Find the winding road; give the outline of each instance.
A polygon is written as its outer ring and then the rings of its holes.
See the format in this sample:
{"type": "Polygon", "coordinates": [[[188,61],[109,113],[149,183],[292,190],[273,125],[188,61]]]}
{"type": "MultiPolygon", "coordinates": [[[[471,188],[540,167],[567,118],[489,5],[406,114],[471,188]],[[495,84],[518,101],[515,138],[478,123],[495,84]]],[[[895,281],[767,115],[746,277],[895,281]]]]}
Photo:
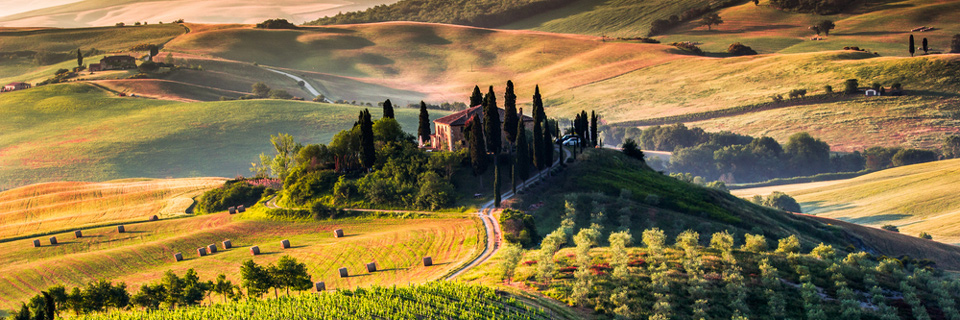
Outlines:
{"type": "MultiPolygon", "coordinates": [[[[468,271],[485,262],[497,252],[500,248],[502,240],[502,231],[498,221],[493,215],[494,209],[494,200],[490,200],[489,202],[485,203],[477,213],[478,216],[484,224],[487,237],[487,243],[485,249],[478,257],[464,265],[458,270],[447,276],[444,280],[452,280],[468,271]]],[[[516,186],[518,191],[525,189],[543,177],[550,169],[542,170],[532,177],[516,186]]],[[[501,200],[504,201],[516,196],[512,190],[501,194],[501,200]]],[[[565,154],[564,160],[571,158],[571,151],[562,148],[565,154]]],[[[560,159],[558,158],[551,168],[560,165],[560,159]]]]}
{"type": "MultiPolygon", "coordinates": [[[[302,78],[292,74],[270,68],[265,68],[266,70],[286,76],[293,79],[298,82],[302,81],[304,84],[304,88],[315,97],[323,94],[312,86],[309,82],[302,78]]],[[[329,99],[325,97],[323,102],[332,103],[329,99]]]]}

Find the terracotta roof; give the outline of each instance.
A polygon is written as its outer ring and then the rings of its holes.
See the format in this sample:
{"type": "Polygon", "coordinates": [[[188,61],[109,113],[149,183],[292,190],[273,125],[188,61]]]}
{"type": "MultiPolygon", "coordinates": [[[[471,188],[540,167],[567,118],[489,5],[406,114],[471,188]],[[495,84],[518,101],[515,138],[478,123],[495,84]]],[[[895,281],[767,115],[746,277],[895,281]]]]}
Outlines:
{"type": "Polygon", "coordinates": [[[20,82],[14,82],[6,85],[7,86],[14,86],[27,84],[28,83],[20,82]]]}
{"type": "Polygon", "coordinates": [[[116,56],[112,56],[101,59],[101,63],[102,61],[106,61],[121,60],[119,61],[126,60],[137,60],[133,57],[128,55],[120,55],[116,56]]]}
{"type": "MultiPolygon", "coordinates": [[[[444,124],[452,126],[464,126],[476,113],[482,119],[482,106],[474,106],[474,107],[448,115],[449,116],[442,117],[435,120],[432,122],[439,124],[444,124]]],[[[501,123],[503,122],[505,115],[505,110],[501,108],[498,108],[501,123]]],[[[525,122],[533,121],[532,117],[523,114],[522,120],[525,122]]]]}

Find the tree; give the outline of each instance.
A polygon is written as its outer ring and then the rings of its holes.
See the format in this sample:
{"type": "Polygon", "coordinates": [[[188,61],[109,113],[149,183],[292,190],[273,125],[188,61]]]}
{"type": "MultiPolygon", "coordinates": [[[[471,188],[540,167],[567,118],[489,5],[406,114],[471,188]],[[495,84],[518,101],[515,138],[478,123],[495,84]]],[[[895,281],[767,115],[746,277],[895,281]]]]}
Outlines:
{"type": "Polygon", "coordinates": [[[829,36],[830,30],[834,29],[835,25],[833,21],[829,20],[822,20],[816,26],[819,28],[820,32],[824,32],[824,35],[829,36]]]}
{"type": "Polygon", "coordinates": [[[285,100],[289,100],[294,98],[294,96],[287,91],[285,90],[276,89],[274,90],[270,90],[269,95],[271,99],[285,100]]]}
{"type": "Polygon", "coordinates": [[[779,239],[778,243],[778,247],[775,252],[787,254],[788,253],[800,253],[800,243],[798,238],[794,235],[790,235],[789,237],[785,238],[779,239]]]}
{"type": "Polygon", "coordinates": [[[423,142],[429,141],[431,133],[429,114],[425,102],[421,100],[419,117],[418,136],[420,141],[423,142]]]}
{"type": "Polygon", "coordinates": [[[538,116],[537,106],[535,103],[534,108],[534,123],[532,141],[533,139],[533,146],[532,150],[534,163],[538,169],[543,170],[546,166],[546,162],[544,149],[542,137],[543,136],[542,119],[538,116]]]}
{"type": "Polygon", "coordinates": [[[300,291],[309,290],[313,284],[305,263],[300,263],[293,257],[286,255],[277,260],[276,266],[271,265],[269,269],[270,276],[273,280],[275,288],[282,287],[286,290],[286,295],[289,296],[290,289],[300,291]]]}
{"type": "Polygon", "coordinates": [[[475,176],[479,176],[485,172],[488,165],[487,154],[485,150],[485,144],[479,116],[475,114],[474,115],[467,124],[467,130],[470,134],[468,138],[468,145],[473,173],[475,176]]]}
{"type": "Polygon", "coordinates": [[[502,138],[502,130],[500,121],[499,110],[497,105],[496,96],[493,90],[493,86],[489,86],[489,90],[484,99],[483,108],[483,126],[487,152],[491,152],[495,155],[499,155],[502,145],[501,136],[502,138]]]}
{"type": "Polygon", "coordinates": [[[549,123],[545,117],[543,117],[543,135],[542,137],[543,141],[542,143],[544,159],[545,163],[545,167],[550,167],[554,162],[553,158],[554,154],[553,140],[551,136],[551,131],[549,123]]]}
{"type": "Polygon", "coordinates": [[[273,282],[268,271],[261,266],[256,264],[253,260],[248,260],[241,265],[240,272],[242,280],[242,285],[247,291],[247,295],[251,297],[260,297],[269,290],[273,286],[273,282]]]}
{"type": "Polygon", "coordinates": [[[159,65],[151,61],[145,61],[138,66],[138,70],[142,73],[149,73],[157,71],[159,69],[159,65]]]}
{"type": "Polygon", "coordinates": [[[911,34],[909,37],[909,52],[911,55],[911,57],[913,57],[915,53],[916,46],[915,45],[914,36],[911,34]]]}
{"type": "Polygon", "coordinates": [[[523,256],[523,248],[518,244],[506,244],[500,251],[503,258],[499,266],[498,271],[501,281],[511,282],[515,270],[523,256]]]}
{"type": "Polygon", "coordinates": [[[844,93],[849,94],[855,94],[859,92],[859,87],[858,80],[856,79],[849,79],[845,81],[845,86],[844,93]]]}
{"type": "Polygon", "coordinates": [[[361,114],[362,121],[360,123],[360,157],[361,165],[368,170],[373,168],[376,161],[376,155],[375,142],[373,130],[373,125],[370,113],[368,109],[365,109],[361,114]]]}
{"type": "Polygon", "coordinates": [[[751,55],[755,55],[758,53],[750,47],[746,46],[739,42],[737,42],[730,45],[727,50],[730,54],[738,56],[751,55]]]}
{"type": "Polygon", "coordinates": [[[151,60],[159,54],[159,48],[157,45],[153,45],[153,44],[148,47],[151,60]]]}
{"type": "Polygon", "coordinates": [[[752,2],[756,5],[754,6],[759,6],[759,2],[761,1],[757,0],[752,0],[752,2]]]}
{"type": "MultiPolygon", "coordinates": [[[[529,177],[529,167],[531,162],[530,160],[529,153],[530,153],[526,136],[526,130],[520,121],[517,131],[518,131],[516,143],[517,143],[517,154],[515,158],[517,176],[522,181],[526,181],[529,177]]],[[[522,108],[519,113],[522,117],[522,108]]]]}
{"type": "Polygon", "coordinates": [[[815,174],[829,170],[830,166],[830,146],[826,143],[818,139],[814,138],[804,131],[790,136],[787,143],[784,147],[784,151],[788,159],[788,164],[792,168],[796,176],[806,176],[815,174]]]}
{"type": "Polygon", "coordinates": [[[591,113],[590,124],[590,130],[592,139],[591,140],[591,146],[596,147],[598,144],[598,124],[599,116],[592,109],[591,113]]]}
{"type": "Polygon", "coordinates": [[[516,144],[516,142],[518,131],[518,122],[521,122],[517,112],[516,103],[517,96],[514,91],[514,85],[512,81],[507,81],[505,94],[504,97],[504,108],[505,114],[503,124],[504,131],[507,139],[511,144],[516,144]]]}
{"type": "Polygon", "coordinates": [[[636,143],[633,139],[629,138],[624,141],[622,148],[622,152],[629,157],[642,161],[645,161],[645,156],[642,150],[639,149],[636,143]]]}
{"type": "Polygon", "coordinates": [[[923,52],[924,50],[924,54],[927,54],[928,52],[928,42],[927,38],[923,38],[921,42],[921,45],[923,52]]]}
{"type": "Polygon", "coordinates": [[[483,105],[483,95],[479,88],[479,86],[475,86],[474,90],[470,98],[470,105],[467,107],[470,108],[483,105]]]}
{"type": "Polygon", "coordinates": [[[235,287],[231,281],[227,280],[225,274],[219,274],[217,278],[212,287],[212,291],[218,294],[223,298],[223,302],[226,303],[228,297],[234,297],[234,289],[235,287]]]}
{"type": "Polygon", "coordinates": [[[709,13],[703,17],[700,23],[700,24],[704,26],[708,26],[708,30],[712,30],[712,25],[719,25],[723,23],[725,23],[724,22],[720,16],[716,13],[709,13]]]}
{"type": "Polygon", "coordinates": [[[500,186],[501,182],[500,177],[500,172],[499,157],[495,155],[494,168],[494,208],[500,208],[501,204],[501,190],[500,186]]]}
{"type": "Polygon", "coordinates": [[[394,108],[391,101],[388,99],[383,102],[383,118],[393,118],[395,117],[394,112],[394,108]]]}
{"type": "Polygon", "coordinates": [[[83,67],[83,61],[84,59],[81,51],[78,47],[77,52],[77,59],[78,67],[83,67]]]}
{"type": "Polygon", "coordinates": [[[960,53],[960,34],[957,34],[953,36],[951,44],[951,48],[950,53],[960,53]]]}
{"type": "Polygon", "coordinates": [[[269,86],[262,82],[258,82],[252,85],[252,94],[260,98],[265,98],[269,96],[271,90],[269,86]]]}

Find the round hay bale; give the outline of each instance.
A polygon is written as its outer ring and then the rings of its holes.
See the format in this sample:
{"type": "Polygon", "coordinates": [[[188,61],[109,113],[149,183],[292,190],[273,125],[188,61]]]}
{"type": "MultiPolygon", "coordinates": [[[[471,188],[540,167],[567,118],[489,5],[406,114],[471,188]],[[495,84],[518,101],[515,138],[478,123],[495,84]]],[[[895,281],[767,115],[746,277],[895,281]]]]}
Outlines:
{"type": "Polygon", "coordinates": [[[366,268],[368,272],[372,273],[377,271],[376,263],[375,262],[371,262],[371,263],[366,264],[366,268]]]}
{"type": "Polygon", "coordinates": [[[333,232],[335,233],[335,238],[339,238],[344,237],[344,231],[341,229],[337,229],[333,232]]]}
{"type": "Polygon", "coordinates": [[[229,214],[235,214],[236,212],[236,208],[234,207],[229,207],[228,210],[229,214]]]}
{"type": "Polygon", "coordinates": [[[118,228],[117,229],[118,233],[125,233],[125,226],[121,225],[120,225],[116,227],[118,228]]]}
{"type": "Polygon", "coordinates": [[[242,205],[241,205],[237,207],[237,212],[238,212],[242,213],[245,212],[245,207],[242,205]]]}
{"type": "Polygon", "coordinates": [[[82,238],[82,232],[81,230],[77,230],[73,233],[75,234],[75,238],[82,238]]]}
{"type": "Polygon", "coordinates": [[[158,221],[159,219],[160,218],[156,215],[152,215],[149,217],[149,221],[158,221]]]}
{"type": "Polygon", "coordinates": [[[178,262],[182,261],[183,259],[182,253],[177,253],[175,254],[174,255],[175,261],[178,262]]]}
{"type": "Polygon", "coordinates": [[[282,240],[281,243],[282,248],[285,249],[289,249],[291,247],[290,244],[289,240],[282,240]]]}
{"type": "Polygon", "coordinates": [[[197,248],[197,250],[198,256],[203,257],[207,255],[207,251],[205,247],[200,247],[202,248],[197,248]]]}
{"type": "Polygon", "coordinates": [[[52,237],[50,237],[49,240],[51,244],[51,245],[55,245],[58,244],[57,238],[54,236],[52,237]]]}
{"type": "Polygon", "coordinates": [[[433,264],[432,257],[424,257],[423,260],[423,265],[427,267],[432,266],[433,264]]]}
{"type": "Polygon", "coordinates": [[[260,254],[260,250],[258,246],[254,246],[250,248],[251,254],[255,256],[260,254]]]}
{"type": "Polygon", "coordinates": [[[217,252],[217,248],[215,244],[211,244],[207,246],[207,251],[211,254],[215,253],[217,252]]]}
{"type": "Polygon", "coordinates": [[[36,247],[41,247],[41,243],[39,239],[35,239],[37,240],[33,240],[33,246],[36,247]]]}
{"type": "Polygon", "coordinates": [[[325,283],[326,282],[317,282],[316,281],[315,286],[317,292],[322,292],[326,290],[325,283]]]}
{"type": "Polygon", "coordinates": [[[222,242],[222,243],[224,250],[227,250],[232,248],[232,245],[231,240],[226,240],[222,242]]]}
{"type": "Polygon", "coordinates": [[[349,277],[347,268],[343,267],[342,267],[338,270],[341,278],[345,278],[349,277]]]}

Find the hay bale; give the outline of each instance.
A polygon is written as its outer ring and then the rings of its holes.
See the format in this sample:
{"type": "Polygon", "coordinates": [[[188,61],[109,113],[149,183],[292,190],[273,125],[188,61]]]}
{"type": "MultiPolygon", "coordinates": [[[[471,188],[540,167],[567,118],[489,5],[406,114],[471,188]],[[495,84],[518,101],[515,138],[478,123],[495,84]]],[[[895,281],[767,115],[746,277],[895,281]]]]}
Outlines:
{"type": "Polygon", "coordinates": [[[158,221],[159,219],[157,215],[153,215],[149,217],[149,221],[158,221]]]}
{"type": "Polygon", "coordinates": [[[238,212],[242,213],[245,212],[245,207],[242,205],[241,205],[237,207],[237,212],[238,212]]]}
{"type": "Polygon", "coordinates": [[[35,239],[37,240],[33,240],[33,246],[36,247],[41,247],[41,244],[39,239],[35,239]]]}
{"type": "Polygon", "coordinates": [[[58,244],[57,238],[54,236],[52,237],[50,237],[49,240],[51,244],[51,245],[55,245],[58,244]]]}
{"type": "Polygon", "coordinates": [[[213,254],[217,252],[217,248],[215,244],[211,244],[207,246],[207,251],[211,254],[213,254]]]}
{"type": "Polygon", "coordinates": [[[254,246],[250,248],[251,254],[255,256],[260,254],[260,250],[258,246],[254,246]]]}
{"type": "Polygon", "coordinates": [[[317,292],[322,292],[326,290],[325,283],[326,282],[317,282],[316,281],[315,286],[317,292]]]}
{"type": "Polygon", "coordinates": [[[117,226],[118,233],[125,233],[125,227],[126,226],[121,225],[117,226]]]}
{"type": "Polygon", "coordinates": [[[366,268],[368,272],[372,273],[377,271],[376,263],[375,262],[371,262],[371,263],[366,264],[366,268]]]}
{"type": "Polygon", "coordinates": [[[207,251],[205,247],[200,247],[202,248],[197,248],[197,252],[199,256],[199,257],[203,257],[207,255],[207,251]]]}
{"type": "Polygon", "coordinates": [[[76,230],[74,234],[75,234],[75,238],[82,238],[82,231],[80,230],[76,230]]]}
{"type": "Polygon", "coordinates": [[[341,278],[345,278],[349,277],[347,268],[343,267],[342,267],[338,270],[341,278]]]}
{"type": "Polygon", "coordinates": [[[234,207],[229,207],[228,210],[229,214],[235,214],[236,212],[236,208],[234,207]]]}
{"type": "Polygon", "coordinates": [[[423,260],[423,265],[427,267],[432,266],[433,264],[432,257],[424,257],[423,260]]]}
{"type": "Polygon", "coordinates": [[[335,233],[335,238],[339,238],[344,237],[344,233],[342,229],[337,229],[333,232],[335,233]]]}
{"type": "Polygon", "coordinates": [[[232,248],[232,245],[231,240],[226,240],[222,242],[222,243],[224,250],[227,250],[232,248]]]}
{"type": "Polygon", "coordinates": [[[282,240],[281,243],[282,248],[284,249],[288,249],[290,248],[290,244],[289,240],[282,240]]]}
{"type": "Polygon", "coordinates": [[[175,256],[174,257],[176,262],[179,262],[183,260],[183,257],[181,253],[177,253],[173,255],[175,256]]]}

